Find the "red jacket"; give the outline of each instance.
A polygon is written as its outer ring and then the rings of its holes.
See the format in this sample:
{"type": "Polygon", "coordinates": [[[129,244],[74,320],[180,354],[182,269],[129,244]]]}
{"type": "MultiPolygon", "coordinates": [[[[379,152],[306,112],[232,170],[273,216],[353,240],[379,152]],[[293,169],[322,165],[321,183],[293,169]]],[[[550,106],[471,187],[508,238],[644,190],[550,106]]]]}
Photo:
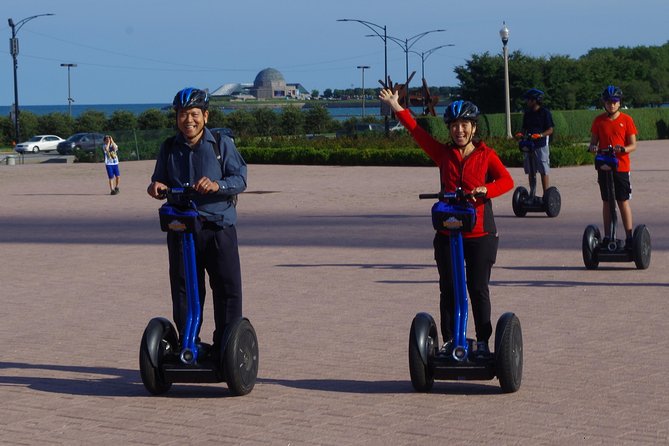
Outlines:
{"type": "Polygon", "coordinates": [[[461,186],[466,193],[480,186],[486,186],[487,194],[485,198],[476,200],[474,204],[477,216],[476,224],[471,233],[463,233],[464,238],[477,237],[496,232],[491,199],[501,195],[512,189],[514,184],[512,178],[494,150],[481,141],[476,143],[474,150],[464,160],[458,148],[450,144],[443,144],[436,140],[417,124],[408,110],[395,114],[420,146],[435,163],[439,167],[442,187],[442,191],[451,192],[461,186]]]}

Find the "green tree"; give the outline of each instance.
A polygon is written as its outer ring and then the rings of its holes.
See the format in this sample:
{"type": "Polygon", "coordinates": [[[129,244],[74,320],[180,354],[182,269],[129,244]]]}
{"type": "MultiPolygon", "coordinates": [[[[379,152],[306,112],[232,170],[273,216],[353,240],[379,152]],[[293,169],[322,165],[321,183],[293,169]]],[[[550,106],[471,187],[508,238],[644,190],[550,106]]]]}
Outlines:
{"type": "Polygon", "coordinates": [[[75,132],[104,132],[106,127],[107,121],[106,115],[103,112],[95,110],[85,110],[75,121],[75,132]]]}
{"type": "Polygon", "coordinates": [[[313,98],[318,98],[319,96],[319,90],[315,89],[314,88],[311,92],[312,99],[313,98]]]}
{"type": "Polygon", "coordinates": [[[141,130],[149,130],[169,128],[176,121],[168,119],[168,115],[162,112],[158,109],[147,109],[139,115],[137,119],[138,127],[141,130]]]}
{"type": "Polygon", "coordinates": [[[305,116],[300,109],[294,106],[288,106],[282,109],[279,126],[281,134],[286,135],[299,135],[304,133],[305,116]]]}
{"type": "Polygon", "coordinates": [[[306,133],[322,133],[327,132],[330,128],[330,123],[332,119],[326,107],[321,104],[317,104],[305,112],[305,117],[304,121],[306,133]]]}
{"type": "Polygon", "coordinates": [[[129,111],[123,110],[116,110],[109,119],[107,123],[107,129],[111,131],[115,131],[120,130],[120,131],[136,129],[138,125],[137,118],[135,114],[129,111]]]}
{"type": "Polygon", "coordinates": [[[207,125],[208,128],[214,128],[227,127],[225,122],[226,118],[224,113],[217,107],[210,107],[207,125]]]}
{"type": "Polygon", "coordinates": [[[227,127],[231,128],[236,136],[242,137],[255,136],[256,128],[256,123],[254,115],[250,112],[246,110],[240,109],[241,110],[236,110],[226,116],[227,127]]]}
{"type": "Polygon", "coordinates": [[[253,110],[252,113],[255,119],[255,133],[260,136],[270,136],[278,134],[279,128],[279,119],[277,115],[273,110],[264,107],[260,107],[253,110]]]}
{"type": "Polygon", "coordinates": [[[39,133],[38,117],[34,113],[27,111],[21,111],[19,115],[20,127],[20,141],[15,141],[18,143],[23,141],[39,133]]]}
{"type": "Polygon", "coordinates": [[[329,99],[333,97],[333,93],[332,89],[328,88],[324,90],[323,95],[326,99],[329,99]]]}
{"type": "Polygon", "coordinates": [[[40,116],[38,118],[39,131],[44,134],[54,134],[66,138],[74,133],[75,123],[74,119],[67,114],[58,112],[55,112],[40,116]]]}

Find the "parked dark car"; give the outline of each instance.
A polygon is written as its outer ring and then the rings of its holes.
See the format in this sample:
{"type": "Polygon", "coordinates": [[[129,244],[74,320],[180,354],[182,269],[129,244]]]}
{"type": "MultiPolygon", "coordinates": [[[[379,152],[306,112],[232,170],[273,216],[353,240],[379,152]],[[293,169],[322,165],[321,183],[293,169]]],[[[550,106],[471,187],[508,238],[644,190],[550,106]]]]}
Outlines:
{"type": "Polygon", "coordinates": [[[81,150],[87,152],[93,152],[102,145],[104,135],[99,133],[78,133],[73,135],[72,135],[64,141],[58,144],[57,149],[58,153],[62,155],[71,154],[76,150],[81,150]]]}
{"type": "Polygon", "coordinates": [[[232,129],[228,128],[211,128],[210,131],[214,134],[218,132],[224,135],[230,137],[235,143],[235,138],[232,129]]]}

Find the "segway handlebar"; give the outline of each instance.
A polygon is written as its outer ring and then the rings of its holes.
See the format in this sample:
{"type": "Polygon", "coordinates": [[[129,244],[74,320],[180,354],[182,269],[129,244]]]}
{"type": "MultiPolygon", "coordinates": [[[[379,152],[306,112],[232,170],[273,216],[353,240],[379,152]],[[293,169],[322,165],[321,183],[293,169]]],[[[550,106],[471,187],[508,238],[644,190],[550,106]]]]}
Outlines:
{"type": "Polygon", "coordinates": [[[459,187],[456,191],[452,192],[426,193],[419,194],[419,199],[436,199],[450,201],[465,201],[469,199],[482,197],[486,194],[480,193],[466,193],[459,187]]]}

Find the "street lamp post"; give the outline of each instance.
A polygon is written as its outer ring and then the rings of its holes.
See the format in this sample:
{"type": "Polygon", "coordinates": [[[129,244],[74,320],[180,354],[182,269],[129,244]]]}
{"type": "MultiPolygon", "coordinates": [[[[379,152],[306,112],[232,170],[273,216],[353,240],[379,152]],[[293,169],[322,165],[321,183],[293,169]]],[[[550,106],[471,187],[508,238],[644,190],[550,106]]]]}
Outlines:
{"type": "MultiPolygon", "coordinates": [[[[424,71],[425,61],[430,55],[439,49],[446,47],[451,47],[455,44],[446,44],[435,47],[423,52],[419,52],[411,50],[411,52],[421,57],[421,79],[425,82],[425,69],[424,71]]],[[[422,101],[424,110],[426,105],[425,100],[425,95],[423,95],[422,101]]]]}
{"type": "Polygon", "coordinates": [[[390,39],[399,45],[405,53],[405,67],[406,81],[405,85],[406,93],[406,103],[405,105],[408,109],[409,105],[409,86],[408,59],[408,55],[413,45],[419,40],[423,37],[431,33],[447,31],[444,29],[437,29],[420,33],[411,37],[407,38],[403,40],[395,37],[388,36],[388,39],[390,39]]]}
{"type": "Polygon", "coordinates": [[[504,21],[503,24],[503,28],[499,32],[503,45],[503,49],[505,85],[505,104],[506,128],[507,138],[512,138],[511,129],[510,97],[509,77],[508,54],[508,49],[507,45],[509,38],[509,30],[504,21]]]}
{"type": "Polygon", "coordinates": [[[365,79],[364,75],[365,69],[369,69],[371,67],[366,65],[360,65],[362,66],[357,66],[358,69],[361,69],[362,73],[362,116],[364,119],[365,113],[365,95],[366,97],[365,90],[365,84],[364,79],[365,79]]]}
{"type": "MultiPolygon", "coordinates": [[[[384,83],[387,82],[388,74],[388,66],[387,43],[388,36],[387,35],[387,29],[385,25],[383,26],[370,22],[362,20],[356,19],[339,19],[336,21],[343,22],[357,22],[365,26],[375,33],[379,37],[383,40],[384,44],[384,83]],[[379,33],[383,30],[383,34],[379,33]]],[[[384,118],[385,135],[389,137],[389,117],[390,111],[383,112],[384,118]]],[[[383,111],[383,105],[382,108],[383,111]]]]}
{"type": "Polygon", "coordinates": [[[70,69],[74,67],[77,67],[77,64],[69,63],[61,63],[60,66],[63,67],[67,67],[68,83],[68,112],[71,119],[72,115],[72,110],[71,108],[74,101],[71,94],[70,73],[70,69]]]}
{"type": "Polygon", "coordinates": [[[424,71],[425,62],[431,54],[440,49],[444,47],[449,47],[456,46],[453,44],[445,44],[430,49],[426,51],[422,52],[415,51],[411,50],[410,52],[417,55],[421,57],[421,75],[422,79],[425,79],[425,69],[424,71]]]}
{"type": "Polygon", "coordinates": [[[14,96],[14,108],[15,142],[18,143],[20,134],[19,119],[18,87],[17,84],[17,76],[19,45],[17,34],[23,25],[29,21],[38,17],[45,16],[52,16],[52,13],[47,13],[45,14],[39,14],[25,18],[15,23],[12,18],[8,18],[8,23],[12,31],[12,36],[10,39],[10,53],[13,59],[14,96]]]}

